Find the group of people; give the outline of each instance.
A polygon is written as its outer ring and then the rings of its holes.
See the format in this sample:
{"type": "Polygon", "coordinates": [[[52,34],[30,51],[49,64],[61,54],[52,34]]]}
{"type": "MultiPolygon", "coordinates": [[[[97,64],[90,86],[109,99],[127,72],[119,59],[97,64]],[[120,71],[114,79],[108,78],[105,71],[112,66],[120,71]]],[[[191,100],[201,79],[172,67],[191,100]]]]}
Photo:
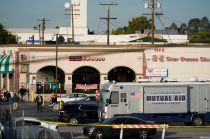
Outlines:
{"type": "MultiPolygon", "coordinates": [[[[12,108],[16,111],[18,107],[18,101],[23,102],[23,99],[26,94],[28,94],[29,97],[29,91],[28,93],[27,89],[22,86],[21,87],[18,92],[11,95],[11,92],[4,90],[6,89],[1,89],[0,92],[0,94],[3,94],[3,99],[7,102],[8,102],[10,111],[10,113],[12,108]],[[13,108],[12,106],[13,104],[13,108]]],[[[38,93],[35,99],[35,101],[37,105],[37,112],[42,112],[42,108],[43,102],[44,100],[42,95],[38,93]]],[[[50,98],[50,106],[54,107],[53,108],[53,110],[56,110],[58,107],[57,99],[57,95],[53,92],[52,91],[50,98]]]]}

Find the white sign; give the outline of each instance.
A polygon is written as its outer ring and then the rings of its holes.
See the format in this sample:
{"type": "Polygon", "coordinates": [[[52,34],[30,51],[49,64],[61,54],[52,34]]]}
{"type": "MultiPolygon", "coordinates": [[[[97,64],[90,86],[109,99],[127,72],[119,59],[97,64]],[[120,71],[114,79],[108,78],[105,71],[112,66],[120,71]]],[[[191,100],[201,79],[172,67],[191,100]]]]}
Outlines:
{"type": "Polygon", "coordinates": [[[41,81],[42,86],[44,86],[45,82],[45,80],[43,78],[41,81]]]}
{"type": "Polygon", "coordinates": [[[167,69],[157,68],[147,68],[146,71],[146,76],[149,77],[167,77],[168,75],[168,70],[167,69]]]}

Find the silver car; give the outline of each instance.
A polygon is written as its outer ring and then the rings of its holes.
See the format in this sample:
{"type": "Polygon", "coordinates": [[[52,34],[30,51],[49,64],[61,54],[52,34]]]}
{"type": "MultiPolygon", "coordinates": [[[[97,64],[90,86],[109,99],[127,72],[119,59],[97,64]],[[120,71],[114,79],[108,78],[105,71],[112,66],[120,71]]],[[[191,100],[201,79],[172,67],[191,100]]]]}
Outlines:
{"type": "Polygon", "coordinates": [[[16,138],[20,139],[24,138],[35,139],[58,139],[60,138],[59,134],[57,130],[58,129],[58,125],[56,124],[52,124],[38,120],[37,118],[31,117],[20,117],[15,119],[14,128],[16,138]]]}
{"type": "Polygon", "coordinates": [[[62,104],[68,102],[77,101],[85,98],[89,95],[82,93],[70,93],[72,94],[68,94],[62,97],[58,97],[57,100],[59,103],[61,100],[62,104]]]}

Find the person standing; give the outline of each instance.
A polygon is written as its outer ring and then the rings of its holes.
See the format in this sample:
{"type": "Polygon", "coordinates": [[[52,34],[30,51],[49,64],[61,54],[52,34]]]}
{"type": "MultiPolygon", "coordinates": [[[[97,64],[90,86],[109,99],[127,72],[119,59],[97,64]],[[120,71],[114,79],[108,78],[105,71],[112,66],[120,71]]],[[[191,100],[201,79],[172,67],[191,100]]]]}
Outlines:
{"type": "Polygon", "coordinates": [[[21,97],[21,103],[23,100],[23,96],[25,96],[27,91],[24,87],[25,86],[21,86],[20,91],[19,89],[19,93],[21,97]]]}
{"type": "Polygon", "coordinates": [[[19,97],[16,92],[13,97],[13,110],[15,110],[16,112],[18,105],[19,97]]]}
{"type": "Polygon", "coordinates": [[[36,97],[37,108],[37,112],[42,112],[42,108],[43,98],[39,93],[36,97]]]}

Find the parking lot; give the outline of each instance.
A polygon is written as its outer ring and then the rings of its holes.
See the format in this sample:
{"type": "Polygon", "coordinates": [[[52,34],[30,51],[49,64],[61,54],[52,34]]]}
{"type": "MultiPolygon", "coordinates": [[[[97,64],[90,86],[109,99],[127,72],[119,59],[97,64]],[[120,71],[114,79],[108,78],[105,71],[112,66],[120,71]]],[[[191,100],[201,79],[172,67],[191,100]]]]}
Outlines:
{"type": "MultiPolygon", "coordinates": [[[[36,103],[27,102],[23,102],[18,104],[18,108],[17,111],[12,111],[11,119],[12,118],[21,117],[23,116],[28,117],[35,117],[40,119],[46,121],[58,122],[58,111],[53,111],[53,109],[47,105],[49,105],[49,103],[45,101],[45,105],[43,108],[43,112],[38,113],[36,107],[36,103]]],[[[204,138],[206,139],[210,139],[209,128],[187,128],[189,129],[183,128],[167,128],[165,134],[166,132],[165,137],[167,139],[175,139],[173,138],[180,139],[184,139],[188,138],[193,139],[200,139],[204,138]]],[[[65,139],[87,139],[87,137],[83,136],[82,133],[82,126],[70,126],[64,123],[63,123],[61,124],[60,124],[58,129],[60,136],[60,138],[65,139]]],[[[0,106],[1,120],[3,123],[7,119],[6,115],[6,111],[9,110],[9,106],[4,102],[0,102],[0,106]]],[[[162,133],[163,129],[158,129],[157,135],[151,138],[157,138],[155,139],[161,138],[162,133]]]]}

